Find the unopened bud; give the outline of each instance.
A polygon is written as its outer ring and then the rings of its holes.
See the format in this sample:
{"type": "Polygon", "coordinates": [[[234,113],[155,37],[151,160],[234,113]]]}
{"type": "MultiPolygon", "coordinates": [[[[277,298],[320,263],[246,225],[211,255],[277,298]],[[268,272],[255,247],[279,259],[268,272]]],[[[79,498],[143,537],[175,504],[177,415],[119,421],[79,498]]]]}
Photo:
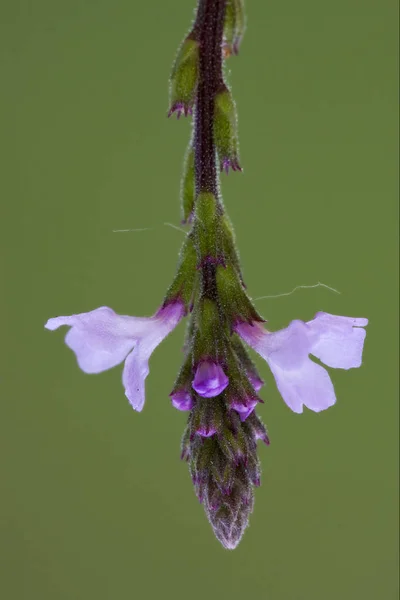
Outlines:
{"type": "Polygon", "coordinates": [[[229,384],[229,379],[224,372],[221,366],[213,361],[209,360],[202,360],[197,366],[195,375],[192,386],[197,393],[204,398],[212,398],[219,395],[229,384]]]}
{"type": "Polygon", "coordinates": [[[169,117],[176,111],[178,119],[183,114],[186,116],[192,114],[194,103],[198,77],[198,64],[199,46],[198,42],[189,37],[185,39],[180,48],[173,66],[170,79],[170,108],[168,114],[169,117]]]}
{"type": "Polygon", "coordinates": [[[246,420],[243,426],[248,433],[252,436],[254,440],[259,440],[263,441],[267,445],[271,444],[270,443],[267,430],[265,426],[262,422],[260,418],[253,412],[246,420]]]}
{"type": "Polygon", "coordinates": [[[213,436],[221,430],[222,422],[222,403],[217,400],[208,400],[200,398],[197,398],[191,417],[191,434],[192,440],[197,434],[204,438],[208,438],[213,436]]]}
{"type": "Polygon", "coordinates": [[[226,549],[234,549],[238,544],[248,524],[249,518],[252,511],[254,502],[251,482],[241,466],[237,471],[233,488],[230,494],[219,497],[220,505],[216,510],[206,504],[205,508],[207,516],[217,538],[226,549]]]}
{"type": "Polygon", "coordinates": [[[226,58],[233,54],[237,55],[239,51],[239,47],[245,30],[245,22],[243,0],[227,0],[224,27],[224,38],[223,45],[224,53],[226,58]]]}
{"type": "Polygon", "coordinates": [[[215,140],[219,158],[221,171],[224,170],[228,173],[230,168],[234,171],[240,171],[242,170],[239,164],[238,137],[237,126],[237,116],[236,105],[230,92],[226,86],[224,86],[217,94],[215,100],[215,117],[214,124],[215,140]]]}

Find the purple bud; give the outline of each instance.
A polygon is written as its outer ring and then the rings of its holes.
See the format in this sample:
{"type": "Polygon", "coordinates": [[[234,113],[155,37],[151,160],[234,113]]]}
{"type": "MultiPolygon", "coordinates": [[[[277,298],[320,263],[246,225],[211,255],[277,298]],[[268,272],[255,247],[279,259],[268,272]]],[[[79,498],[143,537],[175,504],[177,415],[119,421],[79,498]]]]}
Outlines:
{"type": "Polygon", "coordinates": [[[256,392],[257,392],[263,387],[264,383],[264,381],[256,374],[252,372],[248,372],[247,374],[250,382],[256,392]]]}
{"type": "Polygon", "coordinates": [[[199,395],[205,398],[211,398],[219,395],[229,384],[229,379],[219,365],[210,360],[204,360],[198,364],[192,386],[199,395]]]}
{"type": "Polygon", "coordinates": [[[181,102],[177,102],[169,109],[167,117],[171,117],[175,112],[176,114],[178,121],[183,114],[186,118],[188,115],[192,115],[193,111],[192,107],[185,104],[181,102]]]}
{"type": "Polygon", "coordinates": [[[220,167],[221,173],[223,170],[227,174],[229,174],[229,168],[233,171],[238,171],[242,172],[242,168],[239,163],[237,158],[224,157],[221,161],[220,163],[220,167]]]}
{"type": "Polygon", "coordinates": [[[192,409],[194,405],[194,401],[191,394],[184,390],[177,390],[170,394],[172,405],[177,409],[181,411],[188,411],[192,409]]]}
{"type": "Polygon", "coordinates": [[[270,441],[268,435],[267,430],[265,426],[257,415],[254,412],[246,422],[246,427],[248,427],[255,441],[256,440],[262,440],[266,445],[270,445],[270,441]]]}
{"type": "Polygon", "coordinates": [[[196,431],[196,433],[203,437],[210,437],[214,435],[217,431],[217,430],[214,426],[210,425],[202,424],[196,431]]]}
{"type": "Polygon", "coordinates": [[[243,401],[238,399],[233,400],[230,404],[231,408],[239,413],[239,416],[242,422],[246,420],[249,415],[251,414],[258,403],[258,400],[254,398],[249,398],[243,401]]]}

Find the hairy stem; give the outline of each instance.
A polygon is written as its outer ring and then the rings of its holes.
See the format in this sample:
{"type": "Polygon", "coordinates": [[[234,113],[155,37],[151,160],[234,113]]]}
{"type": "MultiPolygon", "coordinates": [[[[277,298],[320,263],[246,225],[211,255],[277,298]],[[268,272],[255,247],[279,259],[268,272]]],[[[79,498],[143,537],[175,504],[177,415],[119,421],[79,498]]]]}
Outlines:
{"type": "Polygon", "coordinates": [[[216,153],[213,127],[215,95],[222,82],[222,43],[225,9],[226,0],[200,0],[194,29],[194,33],[200,45],[199,60],[199,75],[197,91],[194,131],[195,169],[195,178],[196,196],[202,192],[209,192],[218,198],[218,177],[216,167],[216,153]]]}

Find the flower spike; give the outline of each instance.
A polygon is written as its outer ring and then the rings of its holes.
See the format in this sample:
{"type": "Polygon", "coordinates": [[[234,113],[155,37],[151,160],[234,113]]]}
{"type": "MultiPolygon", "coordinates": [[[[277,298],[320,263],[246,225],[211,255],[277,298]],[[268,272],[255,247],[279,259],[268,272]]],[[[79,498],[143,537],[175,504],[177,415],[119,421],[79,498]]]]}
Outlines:
{"type": "Polygon", "coordinates": [[[198,0],[197,14],[191,31],[180,46],[170,77],[170,99],[168,116],[193,116],[190,140],[185,157],[180,193],[182,221],[188,226],[180,253],[176,273],[157,312],[149,318],[121,316],[106,306],[89,312],[50,319],[45,326],[51,331],[65,325],[69,328],[65,341],[75,354],[80,368],[87,373],[99,373],[124,362],[122,379],[129,402],[136,411],[141,411],[145,401],[145,381],[149,371],[149,360],[153,351],[184,317],[188,318],[182,364],[170,394],[170,402],[175,409],[189,413],[181,444],[181,459],[187,462],[195,493],[204,510],[215,536],[225,549],[232,550],[237,547],[248,525],[253,508],[255,488],[261,485],[261,466],[258,454],[258,442],[270,445],[269,434],[258,414],[258,407],[263,401],[258,394],[264,383],[246,349],[245,343],[267,361],[282,397],[293,412],[301,413],[304,406],[315,412],[327,409],[337,401],[334,388],[327,370],[309,357],[315,357],[328,367],[344,369],[356,368],[361,365],[367,319],[337,316],[319,311],[311,321],[294,320],[284,329],[270,333],[264,326],[265,320],[258,312],[247,292],[233,231],[220,191],[220,171],[240,171],[236,104],[226,81],[223,64],[227,57],[238,53],[245,27],[243,0],[198,0]]]}

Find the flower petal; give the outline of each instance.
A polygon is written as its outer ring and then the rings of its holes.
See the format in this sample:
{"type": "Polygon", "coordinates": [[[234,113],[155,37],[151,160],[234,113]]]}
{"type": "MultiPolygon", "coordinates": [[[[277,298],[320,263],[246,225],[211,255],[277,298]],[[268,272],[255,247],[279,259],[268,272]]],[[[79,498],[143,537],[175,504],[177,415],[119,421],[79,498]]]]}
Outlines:
{"type": "Polygon", "coordinates": [[[328,373],[324,368],[307,358],[297,369],[283,369],[271,360],[269,361],[269,365],[274,375],[278,389],[283,399],[290,409],[297,413],[303,413],[303,405],[315,412],[319,412],[332,406],[336,401],[333,385],[328,373]]]}
{"type": "Polygon", "coordinates": [[[66,336],[65,343],[75,352],[80,368],[87,373],[98,373],[111,368],[122,362],[127,355],[132,349],[136,341],[145,330],[148,319],[117,315],[111,308],[101,307],[90,312],[68,316],[49,319],[45,326],[47,329],[54,330],[63,325],[67,325],[71,327],[66,336]]]}
{"type": "Polygon", "coordinates": [[[153,317],[146,319],[147,322],[146,333],[137,344],[135,348],[128,356],[125,362],[123,373],[123,384],[125,388],[125,393],[133,408],[138,411],[142,411],[145,400],[145,380],[149,372],[149,359],[153,351],[161,342],[176,326],[184,314],[184,306],[180,301],[167,306],[159,311],[153,317]]]}
{"type": "Polygon", "coordinates": [[[294,412],[301,413],[304,405],[316,412],[323,410],[333,405],[336,401],[333,385],[327,372],[324,368],[311,361],[308,356],[311,346],[307,324],[297,320],[291,322],[287,328],[267,335],[264,344],[264,355],[274,375],[279,390],[285,402],[294,412]]]}
{"type": "Polygon", "coordinates": [[[315,318],[307,323],[297,320],[291,322],[288,327],[274,333],[268,333],[258,322],[251,325],[243,323],[236,326],[237,333],[267,361],[274,375],[279,390],[285,402],[295,412],[302,412],[304,405],[316,412],[323,410],[333,405],[336,399],[332,383],[326,370],[309,359],[309,354],[313,354],[329,366],[347,369],[360,366],[365,330],[359,329],[368,323],[367,319],[356,319],[331,315],[318,312],[315,318]]]}
{"type": "Polygon", "coordinates": [[[130,353],[126,359],[123,371],[122,379],[125,390],[125,394],[134,410],[139,412],[142,411],[145,401],[145,380],[149,372],[149,357],[151,353],[144,353],[141,348],[136,347],[135,350],[130,353]]]}
{"type": "Polygon", "coordinates": [[[353,318],[333,315],[319,311],[315,316],[313,320],[307,323],[312,333],[312,344],[311,353],[327,365],[334,368],[340,368],[345,369],[356,368],[361,365],[364,340],[367,332],[362,328],[368,324],[368,320],[361,318],[353,318]]]}
{"type": "Polygon", "coordinates": [[[229,385],[229,379],[224,372],[219,364],[217,364],[210,360],[205,360],[200,362],[197,367],[194,379],[192,383],[192,386],[199,395],[205,398],[210,398],[218,395],[229,385]]]}

